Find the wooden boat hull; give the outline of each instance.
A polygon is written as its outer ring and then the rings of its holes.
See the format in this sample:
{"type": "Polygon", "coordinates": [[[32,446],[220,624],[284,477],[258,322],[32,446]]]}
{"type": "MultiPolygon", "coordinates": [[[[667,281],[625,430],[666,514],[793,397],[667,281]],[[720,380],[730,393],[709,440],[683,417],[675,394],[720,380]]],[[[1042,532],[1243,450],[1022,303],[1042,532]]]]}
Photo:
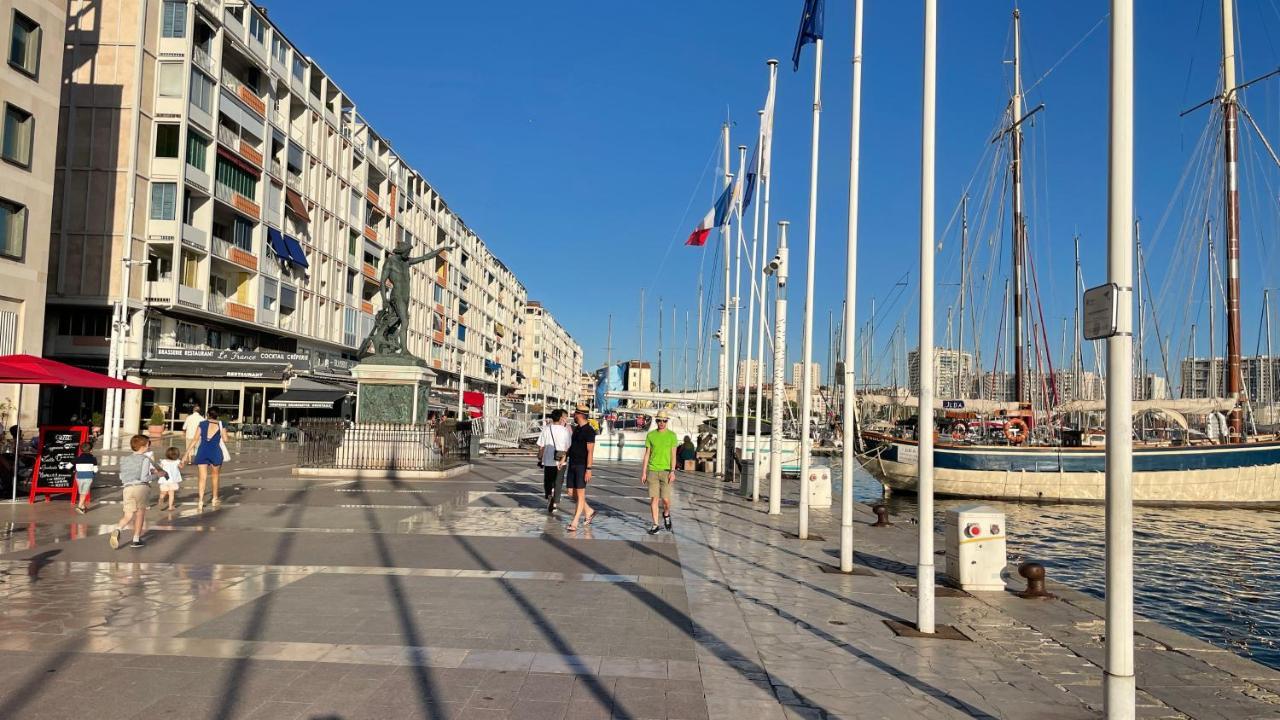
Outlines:
{"type": "MultiPolygon", "coordinates": [[[[1105,499],[1105,448],[1098,447],[1079,448],[978,446],[938,443],[934,451],[934,486],[937,496],[1071,502],[1099,502],[1105,499]]],[[[1150,504],[1243,504],[1280,505],[1280,441],[1232,445],[1134,448],[1134,502],[1150,504]]],[[[861,465],[892,491],[915,492],[918,468],[918,444],[914,441],[869,432],[862,434],[868,449],[861,465]]]]}

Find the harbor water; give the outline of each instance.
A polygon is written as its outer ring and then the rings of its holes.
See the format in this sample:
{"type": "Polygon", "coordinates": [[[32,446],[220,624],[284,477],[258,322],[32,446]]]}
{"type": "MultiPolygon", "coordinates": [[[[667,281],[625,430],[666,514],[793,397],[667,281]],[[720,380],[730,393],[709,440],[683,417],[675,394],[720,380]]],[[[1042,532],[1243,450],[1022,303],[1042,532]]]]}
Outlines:
{"type": "MultiPolygon", "coordinates": [[[[1280,511],[1268,509],[1134,508],[1136,610],[1140,615],[1280,670],[1280,599],[1273,590],[1280,585],[1280,511]]],[[[1104,508],[1100,505],[1050,504],[982,501],[1007,513],[1009,561],[1034,560],[1045,564],[1050,581],[1062,583],[1102,598],[1104,585],[1104,508]]],[[[855,499],[872,504],[883,499],[881,484],[859,468],[854,484],[855,499]]],[[[917,514],[915,495],[892,495],[887,502],[895,522],[901,523],[917,514]]],[[[936,525],[941,530],[946,510],[956,506],[974,504],[973,500],[938,499],[936,525]]],[[[838,513],[839,460],[833,461],[834,509],[838,513]]]]}

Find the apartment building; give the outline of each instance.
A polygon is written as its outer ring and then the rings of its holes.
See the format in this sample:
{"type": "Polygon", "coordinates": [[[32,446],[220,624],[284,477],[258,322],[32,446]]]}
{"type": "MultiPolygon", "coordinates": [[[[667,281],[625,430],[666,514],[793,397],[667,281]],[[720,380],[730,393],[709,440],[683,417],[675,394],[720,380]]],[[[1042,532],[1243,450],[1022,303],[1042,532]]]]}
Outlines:
{"type": "MultiPolygon", "coordinates": [[[[1227,361],[1225,357],[1184,358],[1181,364],[1180,391],[1183,398],[1227,397],[1227,361]]],[[[1264,356],[1246,356],[1241,358],[1241,384],[1248,398],[1255,403],[1272,404],[1280,393],[1276,389],[1280,381],[1280,358],[1264,356]]]]}
{"type": "Polygon", "coordinates": [[[530,402],[546,403],[547,408],[572,406],[580,400],[583,354],[580,346],[539,301],[527,301],[524,311],[522,372],[527,379],[521,394],[530,402]]]}
{"type": "Polygon", "coordinates": [[[597,379],[595,374],[585,372],[580,374],[579,387],[579,395],[578,402],[594,409],[596,408],[596,397],[597,379]]]}
{"type": "Polygon", "coordinates": [[[125,404],[126,431],[160,404],[175,423],[194,403],[249,422],[271,418],[289,379],[302,374],[350,388],[350,368],[381,304],[380,275],[383,261],[398,243],[407,243],[414,255],[445,247],[454,249],[414,267],[408,346],[438,373],[437,385],[489,392],[519,385],[526,288],[448,205],[442,195],[363,118],[354,98],[270,21],[265,8],[239,0],[140,0],[132,4],[70,0],[57,197],[46,353],[86,367],[104,368],[111,302],[127,302],[126,371],[152,388],[125,404]]]}
{"type": "MultiPolygon", "coordinates": [[[[0,34],[5,61],[0,67],[0,184],[0,277],[5,278],[0,288],[0,354],[24,353],[42,355],[49,254],[50,216],[53,203],[54,171],[66,4],[52,0],[6,0],[0,3],[0,34]]],[[[20,390],[8,385],[0,387],[0,419],[6,428],[15,422],[18,392],[22,392],[22,417],[16,421],[27,427],[36,423],[38,388],[32,385],[20,390]]]]}
{"type": "MultiPolygon", "coordinates": [[[[804,379],[804,363],[800,362],[793,362],[791,369],[791,383],[799,388],[802,384],[804,379]]],[[[811,386],[815,390],[822,386],[821,367],[819,363],[809,363],[809,371],[811,386]]]]}
{"type": "MultiPolygon", "coordinates": [[[[972,355],[953,350],[934,347],[932,365],[935,388],[935,397],[944,398],[962,398],[971,386],[973,374],[973,362],[972,355]]],[[[918,349],[908,352],[908,387],[911,394],[917,396],[920,392],[920,353],[918,349]]]]}

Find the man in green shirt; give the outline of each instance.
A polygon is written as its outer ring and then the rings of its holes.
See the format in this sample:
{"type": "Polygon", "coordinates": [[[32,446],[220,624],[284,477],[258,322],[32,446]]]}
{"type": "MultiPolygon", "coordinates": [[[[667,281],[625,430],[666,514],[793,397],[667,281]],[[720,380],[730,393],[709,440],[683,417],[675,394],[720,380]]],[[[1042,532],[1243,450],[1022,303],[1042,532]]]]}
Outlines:
{"type": "Polygon", "coordinates": [[[679,441],[676,433],[668,429],[668,414],[661,410],[655,417],[656,428],[646,435],[645,445],[646,449],[642,464],[641,482],[648,485],[653,524],[647,532],[651,535],[657,534],[661,528],[659,524],[659,500],[663,507],[662,518],[667,530],[672,531],[672,522],[670,512],[672,492],[672,486],[675,482],[676,452],[679,441]]]}

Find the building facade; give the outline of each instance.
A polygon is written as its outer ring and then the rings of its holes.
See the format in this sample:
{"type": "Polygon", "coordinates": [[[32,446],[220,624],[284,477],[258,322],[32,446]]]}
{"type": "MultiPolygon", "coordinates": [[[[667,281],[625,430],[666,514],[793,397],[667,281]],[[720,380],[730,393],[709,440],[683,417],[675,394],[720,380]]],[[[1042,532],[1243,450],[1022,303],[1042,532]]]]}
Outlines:
{"type": "Polygon", "coordinates": [[[309,374],[343,383],[381,304],[381,273],[386,255],[402,243],[412,256],[447,247],[447,252],[414,267],[407,348],[437,371],[437,385],[489,392],[519,386],[526,288],[448,205],[440,193],[363,118],[353,98],[254,4],[219,0],[150,0],[107,4],[71,0],[65,58],[59,179],[56,196],[46,353],[94,369],[106,367],[105,329],[114,301],[127,303],[127,333],[122,340],[126,372],[153,390],[126,394],[126,432],[158,404],[175,424],[193,403],[218,410],[224,418],[262,421],[275,415],[271,403],[292,376],[309,374]]]}
{"type": "MultiPolygon", "coordinates": [[[[811,388],[816,389],[822,386],[821,367],[819,363],[809,363],[809,369],[811,388]]],[[[802,385],[804,376],[803,363],[799,362],[793,362],[791,369],[791,383],[799,388],[802,385]]]]}
{"type": "Polygon", "coordinates": [[[529,402],[546,402],[547,407],[566,407],[577,403],[580,398],[583,357],[582,349],[539,301],[528,301],[524,309],[522,373],[527,379],[521,392],[529,402]]]}
{"type": "Polygon", "coordinates": [[[594,410],[596,409],[596,395],[597,379],[595,373],[587,373],[585,372],[580,374],[578,403],[582,404],[594,410]]]}
{"type": "MultiPolygon", "coordinates": [[[[973,363],[971,354],[948,349],[934,348],[932,361],[935,392],[935,398],[958,398],[971,389],[973,373],[973,363]]],[[[917,349],[908,352],[908,387],[911,395],[920,396],[920,353],[917,349]]]]}
{"type": "MultiPolygon", "coordinates": [[[[0,68],[0,206],[0,306],[0,355],[18,353],[42,356],[49,263],[50,233],[58,133],[66,5],[54,0],[6,0],[0,3],[0,35],[6,62],[0,68]]],[[[38,386],[17,387],[0,385],[0,420],[6,428],[17,422],[25,428],[36,424],[38,386]],[[16,420],[19,391],[21,395],[22,416],[16,420]]]]}
{"type": "MultiPolygon", "coordinates": [[[[1208,358],[1185,358],[1181,365],[1181,398],[1195,398],[1225,397],[1227,393],[1227,366],[1226,357],[1208,358]]],[[[1280,380],[1280,359],[1266,356],[1247,356],[1241,358],[1242,386],[1250,400],[1256,403],[1272,403],[1277,397],[1277,385],[1280,380]]]]}

